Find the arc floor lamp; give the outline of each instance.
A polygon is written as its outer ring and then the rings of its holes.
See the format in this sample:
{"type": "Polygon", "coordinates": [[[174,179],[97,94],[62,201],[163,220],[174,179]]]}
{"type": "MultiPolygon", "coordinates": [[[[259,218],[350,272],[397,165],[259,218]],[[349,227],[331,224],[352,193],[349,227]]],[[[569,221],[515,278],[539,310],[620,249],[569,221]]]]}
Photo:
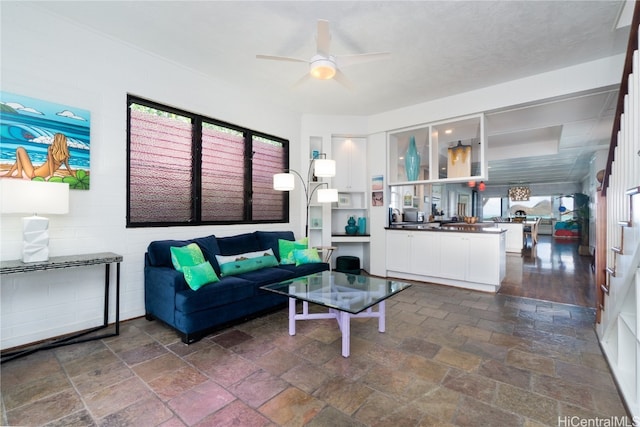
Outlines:
{"type": "Polygon", "coordinates": [[[317,198],[319,203],[329,203],[338,201],[338,194],[337,189],[329,188],[329,184],[325,182],[321,182],[313,185],[312,177],[324,178],[336,176],[336,165],[334,160],[326,159],[326,154],[322,153],[319,158],[314,158],[310,162],[306,179],[298,172],[293,169],[288,169],[288,172],[274,174],[273,179],[273,189],[280,191],[291,191],[295,189],[295,178],[298,177],[302,184],[304,192],[306,207],[305,237],[308,237],[309,227],[309,209],[314,195],[317,191],[317,198]],[[320,188],[324,186],[328,188],[320,188]]]}

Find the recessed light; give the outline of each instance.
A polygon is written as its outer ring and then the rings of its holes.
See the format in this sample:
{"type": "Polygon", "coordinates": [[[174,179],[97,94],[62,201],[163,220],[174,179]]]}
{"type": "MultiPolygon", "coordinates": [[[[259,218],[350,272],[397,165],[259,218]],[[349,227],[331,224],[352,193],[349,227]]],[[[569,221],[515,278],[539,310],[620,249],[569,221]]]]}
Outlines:
{"type": "Polygon", "coordinates": [[[454,131],[451,129],[446,129],[445,132],[445,134],[450,134],[454,131]]]}

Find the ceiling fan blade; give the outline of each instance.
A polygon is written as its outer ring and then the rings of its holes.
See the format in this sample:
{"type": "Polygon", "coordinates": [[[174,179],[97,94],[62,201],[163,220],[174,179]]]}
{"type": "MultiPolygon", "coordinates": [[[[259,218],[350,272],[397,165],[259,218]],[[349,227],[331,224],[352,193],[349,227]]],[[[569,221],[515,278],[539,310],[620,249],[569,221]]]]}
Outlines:
{"type": "Polygon", "coordinates": [[[336,75],[332,78],[345,87],[350,90],[351,90],[355,89],[351,81],[338,69],[336,69],[336,75]]]}
{"type": "Polygon", "coordinates": [[[273,60],[279,61],[298,62],[309,63],[309,61],[305,59],[301,59],[297,58],[280,56],[270,55],[256,55],[257,60],[258,59],[273,60]]]}
{"type": "Polygon", "coordinates": [[[346,67],[351,65],[364,63],[378,60],[389,59],[391,55],[390,52],[377,52],[373,53],[369,53],[346,55],[342,55],[336,56],[336,63],[342,67],[346,67]]]}
{"type": "Polygon", "coordinates": [[[329,30],[329,21],[325,20],[318,20],[317,29],[317,52],[325,56],[329,55],[330,46],[330,42],[331,38],[329,30]]]}
{"type": "Polygon", "coordinates": [[[311,77],[309,73],[307,73],[301,77],[293,86],[295,88],[296,88],[308,81],[311,77]]]}

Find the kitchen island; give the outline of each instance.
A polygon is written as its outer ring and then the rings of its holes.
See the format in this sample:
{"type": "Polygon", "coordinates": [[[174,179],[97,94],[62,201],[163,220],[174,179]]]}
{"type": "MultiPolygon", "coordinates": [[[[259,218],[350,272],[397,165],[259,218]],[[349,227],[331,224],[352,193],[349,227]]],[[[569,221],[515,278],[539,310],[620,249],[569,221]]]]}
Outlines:
{"type": "Polygon", "coordinates": [[[488,292],[497,292],[506,273],[505,230],[490,224],[475,224],[457,223],[444,226],[435,226],[431,224],[414,224],[396,224],[386,228],[386,276],[404,279],[422,281],[488,292]]]}

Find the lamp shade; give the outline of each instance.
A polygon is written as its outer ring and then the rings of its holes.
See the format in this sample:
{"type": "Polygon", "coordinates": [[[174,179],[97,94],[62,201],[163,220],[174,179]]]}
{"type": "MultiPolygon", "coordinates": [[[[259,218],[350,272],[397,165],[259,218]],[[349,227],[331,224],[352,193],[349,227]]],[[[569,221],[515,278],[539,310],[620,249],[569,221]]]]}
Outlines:
{"type": "Polygon", "coordinates": [[[338,202],[338,193],[337,189],[332,189],[329,188],[325,189],[318,189],[317,192],[318,202],[321,203],[327,203],[338,202]]]}
{"type": "Polygon", "coordinates": [[[34,214],[65,214],[69,212],[69,185],[65,183],[37,181],[32,181],[13,178],[4,178],[0,180],[1,205],[0,211],[7,214],[11,213],[34,214]]]}
{"type": "Polygon", "coordinates": [[[295,187],[295,175],[288,173],[279,173],[273,175],[273,189],[281,191],[292,191],[295,187]]]}
{"type": "Polygon", "coordinates": [[[314,175],[318,177],[334,177],[336,174],[336,164],[335,160],[323,159],[314,159],[314,175]]]}

